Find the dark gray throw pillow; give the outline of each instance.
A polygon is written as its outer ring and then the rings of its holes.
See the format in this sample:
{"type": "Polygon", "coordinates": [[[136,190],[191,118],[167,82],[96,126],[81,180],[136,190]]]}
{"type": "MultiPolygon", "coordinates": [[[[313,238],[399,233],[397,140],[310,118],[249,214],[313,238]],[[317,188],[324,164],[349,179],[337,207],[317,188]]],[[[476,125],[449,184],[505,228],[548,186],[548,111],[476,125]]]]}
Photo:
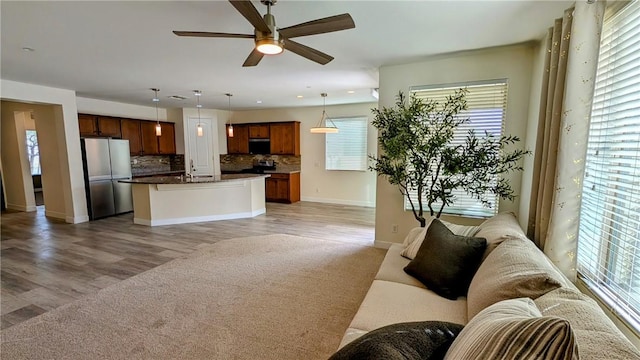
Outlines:
{"type": "Polygon", "coordinates": [[[450,299],[455,299],[460,296],[466,296],[470,283],[481,262],[486,245],[486,238],[467,237],[453,234],[448,228],[437,219],[434,219],[427,230],[424,240],[418,251],[416,257],[403,269],[406,273],[416,278],[426,285],[429,289],[441,296],[450,299]]]}
{"type": "Polygon", "coordinates": [[[392,324],[372,331],[356,339],[342,348],[328,359],[331,360],[372,360],[376,359],[395,360],[439,360],[443,359],[450,345],[463,327],[462,325],[437,321],[423,321],[392,324]]]}

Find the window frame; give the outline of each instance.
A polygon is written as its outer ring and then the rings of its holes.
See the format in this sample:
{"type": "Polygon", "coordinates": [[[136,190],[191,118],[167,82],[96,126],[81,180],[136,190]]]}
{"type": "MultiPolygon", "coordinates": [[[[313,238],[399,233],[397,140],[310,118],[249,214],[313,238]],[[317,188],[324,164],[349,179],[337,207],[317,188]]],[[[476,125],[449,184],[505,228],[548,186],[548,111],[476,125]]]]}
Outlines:
{"type": "MultiPolygon", "coordinates": [[[[508,93],[509,83],[507,78],[495,79],[431,85],[417,86],[412,86],[409,90],[412,95],[422,92],[434,91],[437,92],[447,92],[452,95],[456,90],[462,88],[471,89],[491,86],[500,87],[495,91],[497,100],[501,95],[503,98],[496,101],[496,105],[501,103],[502,112],[499,126],[495,124],[491,127],[474,127],[467,124],[464,124],[456,130],[458,142],[466,136],[469,129],[473,127],[477,134],[487,129],[497,136],[503,136],[505,132],[506,117],[508,110],[508,93]],[[499,132],[500,133],[496,133],[496,127],[499,127],[499,132]]],[[[474,199],[463,190],[457,189],[453,191],[458,199],[453,205],[445,207],[441,214],[453,216],[460,216],[470,218],[478,218],[485,219],[494,216],[498,213],[499,205],[499,196],[494,194],[488,194],[487,198],[492,205],[490,208],[485,207],[482,203],[474,199]],[[470,209],[467,204],[471,205],[470,209]]],[[[414,203],[417,203],[417,195],[414,191],[410,191],[408,195],[404,197],[404,211],[412,211],[411,204],[408,197],[413,195],[414,203]]],[[[469,108],[460,115],[471,118],[467,112],[480,109],[488,109],[483,107],[477,108],[469,108]]],[[[425,99],[430,99],[432,98],[428,95],[418,97],[425,99]]],[[[489,102],[479,104],[485,107],[489,102]]],[[[497,175],[495,181],[499,180],[497,175]]],[[[436,207],[441,206],[436,203],[436,207]]]]}

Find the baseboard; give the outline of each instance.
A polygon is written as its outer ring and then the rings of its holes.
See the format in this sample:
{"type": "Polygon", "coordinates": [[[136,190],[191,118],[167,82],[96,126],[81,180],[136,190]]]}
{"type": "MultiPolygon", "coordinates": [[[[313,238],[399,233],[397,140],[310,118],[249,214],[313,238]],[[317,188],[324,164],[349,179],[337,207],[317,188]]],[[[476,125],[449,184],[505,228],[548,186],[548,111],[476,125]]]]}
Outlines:
{"type": "Polygon", "coordinates": [[[375,240],[374,243],[374,247],[384,249],[389,249],[391,245],[395,244],[391,242],[379,241],[375,240]]]}
{"type": "Polygon", "coordinates": [[[37,209],[36,205],[26,205],[10,204],[6,204],[6,208],[12,210],[24,212],[32,212],[37,210],[37,209]]]}
{"type": "Polygon", "coordinates": [[[301,197],[301,201],[313,202],[333,204],[344,205],[356,206],[367,207],[375,207],[375,202],[359,201],[348,200],[336,199],[318,198],[310,197],[301,197]]]}
{"type": "Polygon", "coordinates": [[[66,223],[67,218],[65,213],[62,213],[54,211],[47,210],[45,206],[45,216],[51,218],[60,219],[65,221],[66,223]]]}
{"type": "Polygon", "coordinates": [[[75,224],[87,222],[89,221],[89,219],[88,215],[82,215],[84,216],[79,216],[75,217],[71,216],[67,216],[64,218],[66,223],[75,224]]]}
{"type": "Polygon", "coordinates": [[[134,218],[134,223],[136,224],[150,226],[158,226],[180,224],[203,222],[238,219],[245,218],[251,218],[266,213],[266,208],[262,208],[251,212],[236,213],[228,214],[214,215],[194,217],[190,217],[166,219],[151,220],[138,218],[134,218]]]}

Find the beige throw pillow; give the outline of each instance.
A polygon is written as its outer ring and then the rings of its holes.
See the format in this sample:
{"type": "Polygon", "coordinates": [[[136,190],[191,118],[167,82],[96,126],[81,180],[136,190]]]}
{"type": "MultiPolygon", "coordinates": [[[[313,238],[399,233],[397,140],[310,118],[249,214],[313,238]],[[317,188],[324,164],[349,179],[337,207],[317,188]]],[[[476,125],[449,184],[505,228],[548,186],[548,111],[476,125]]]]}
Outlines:
{"type": "Polygon", "coordinates": [[[473,235],[487,239],[487,247],[483,259],[486,259],[490,252],[494,250],[502,241],[514,237],[519,237],[526,238],[526,237],[514,213],[512,212],[504,212],[498,214],[479,225],[477,233],[473,235]]]}
{"type": "Polygon", "coordinates": [[[467,295],[468,319],[471,319],[482,310],[489,306],[502,300],[525,297],[534,299],[561,286],[563,275],[559,274],[550,264],[543,253],[529,239],[512,238],[501,243],[482,263],[471,281],[467,295]]]}
{"type": "Polygon", "coordinates": [[[453,342],[446,354],[445,360],[499,359],[504,360],[575,360],[579,359],[578,350],[573,332],[568,321],[558,317],[551,316],[543,317],[530,298],[519,298],[499,302],[483,310],[467,324],[453,342]]]}

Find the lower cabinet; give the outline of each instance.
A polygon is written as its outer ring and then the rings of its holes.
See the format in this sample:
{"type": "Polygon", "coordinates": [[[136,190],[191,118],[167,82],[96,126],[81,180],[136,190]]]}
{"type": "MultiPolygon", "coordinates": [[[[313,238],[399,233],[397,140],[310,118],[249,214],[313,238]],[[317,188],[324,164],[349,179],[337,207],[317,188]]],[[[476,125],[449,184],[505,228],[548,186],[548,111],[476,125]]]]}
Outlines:
{"type": "Polygon", "coordinates": [[[265,179],[265,185],[266,201],[273,202],[293,203],[300,201],[300,173],[293,173],[289,174],[269,174],[272,176],[265,179]]]}

